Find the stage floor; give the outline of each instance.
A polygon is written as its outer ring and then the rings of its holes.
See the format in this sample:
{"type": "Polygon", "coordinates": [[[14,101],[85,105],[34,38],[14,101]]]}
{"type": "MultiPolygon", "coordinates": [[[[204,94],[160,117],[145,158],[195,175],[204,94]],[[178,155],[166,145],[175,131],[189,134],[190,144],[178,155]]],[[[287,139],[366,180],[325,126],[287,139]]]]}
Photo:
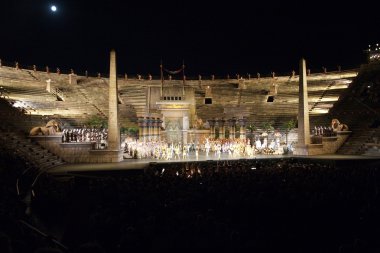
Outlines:
{"type": "Polygon", "coordinates": [[[150,164],[155,163],[180,163],[212,161],[236,160],[243,159],[255,159],[259,160],[270,159],[286,159],[293,158],[315,160],[343,161],[358,160],[367,160],[380,161],[380,157],[345,155],[329,155],[307,156],[285,155],[256,155],[252,157],[241,156],[237,157],[232,157],[227,154],[221,154],[220,158],[213,154],[208,156],[204,153],[200,153],[197,159],[194,153],[184,159],[180,158],[180,159],[163,160],[157,159],[125,159],[121,162],[117,163],[94,163],[66,164],[51,168],[48,172],[52,174],[62,174],[78,172],[84,172],[126,170],[143,170],[149,167],[150,164]]]}

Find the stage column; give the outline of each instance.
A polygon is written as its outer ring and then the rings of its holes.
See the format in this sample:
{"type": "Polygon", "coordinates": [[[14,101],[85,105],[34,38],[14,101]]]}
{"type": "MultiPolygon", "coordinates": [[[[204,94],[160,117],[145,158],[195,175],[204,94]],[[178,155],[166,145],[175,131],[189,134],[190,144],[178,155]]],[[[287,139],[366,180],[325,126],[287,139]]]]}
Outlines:
{"type": "Polygon", "coordinates": [[[148,123],[148,119],[145,117],[144,116],[143,123],[143,142],[146,142],[148,139],[148,130],[149,132],[148,126],[149,128],[148,123]]]}
{"type": "Polygon", "coordinates": [[[157,121],[156,118],[153,117],[151,121],[153,122],[151,122],[152,128],[152,137],[151,139],[155,141],[157,140],[157,123],[156,125],[157,121]]]}
{"type": "Polygon", "coordinates": [[[159,118],[157,118],[157,140],[159,140],[160,142],[161,138],[161,129],[162,123],[163,121],[159,118]]]}
{"type": "Polygon", "coordinates": [[[219,132],[219,139],[224,139],[225,137],[225,121],[224,119],[220,119],[218,120],[219,132]]]}
{"type": "Polygon", "coordinates": [[[151,117],[147,117],[147,140],[150,141],[152,140],[152,119],[151,117]]]}
{"type": "Polygon", "coordinates": [[[246,121],[248,121],[244,118],[242,118],[238,120],[240,127],[240,139],[246,139],[246,133],[245,129],[246,121]]]}
{"type": "Polygon", "coordinates": [[[210,127],[210,137],[211,139],[215,139],[215,122],[217,122],[213,119],[209,120],[208,120],[210,127]]]}
{"type": "Polygon", "coordinates": [[[234,138],[235,140],[235,128],[236,120],[237,119],[233,118],[228,120],[229,128],[229,139],[233,140],[234,138]]]}
{"type": "Polygon", "coordinates": [[[143,117],[139,117],[138,119],[139,135],[139,139],[140,141],[143,140],[143,133],[144,135],[143,130],[144,132],[143,127],[144,118],[143,117]]]}

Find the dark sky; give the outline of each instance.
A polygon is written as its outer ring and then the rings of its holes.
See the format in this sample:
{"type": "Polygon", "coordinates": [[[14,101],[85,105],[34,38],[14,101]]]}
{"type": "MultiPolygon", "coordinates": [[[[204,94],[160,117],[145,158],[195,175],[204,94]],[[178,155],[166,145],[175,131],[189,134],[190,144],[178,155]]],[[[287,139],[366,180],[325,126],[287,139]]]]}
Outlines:
{"type": "Polygon", "coordinates": [[[92,1],[88,0],[0,0],[1,39],[0,48],[0,58],[9,62],[19,61],[21,65],[57,66],[64,70],[72,68],[79,72],[86,70],[90,72],[108,72],[109,49],[115,48],[117,52],[119,73],[142,74],[151,73],[158,76],[160,59],[167,68],[174,69],[179,68],[184,58],[188,75],[231,74],[229,75],[252,73],[289,72],[297,67],[299,58],[305,56],[310,68],[320,70],[322,66],[332,69],[339,65],[343,68],[356,67],[365,61],[363,50],[380,39],[380,19],[377,14],[370,14],[379,10],[373,4],[357,1],[353,4],[348,1],[273,1],[267,0],[259,2],[251,0],[206,1],[169,1],[117,0],[92,1]],[[55,14],[49,10],[53,3],[59,8],[55,14]]]}

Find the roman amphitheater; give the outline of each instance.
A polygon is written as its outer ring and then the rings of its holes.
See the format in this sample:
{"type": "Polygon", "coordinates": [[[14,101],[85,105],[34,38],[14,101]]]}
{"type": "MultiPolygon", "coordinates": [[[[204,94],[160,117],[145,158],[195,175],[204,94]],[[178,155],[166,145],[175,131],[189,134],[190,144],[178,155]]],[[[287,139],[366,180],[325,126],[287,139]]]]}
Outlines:
{"type": "Polygon", "coordinates": [[[260,252],[379,252],[379,198],[380,70],[379,57],[355,69],[309,71],[306,59],[300,59],[299,69],[287,73],[223,76],[205,75],[193,77],[184,75],[184,65],[175,71],[167,70],[161,64],[159,76],[126,74],[117,68],[116,52],[111,50],[109,74],[90,75],[86,72],[38,67],[0,61],[0,186],[0,252],[158,252],[166,250],[213,249],[219,252],[243,249],[260,252]]]}
{"type": "MultiPolygon", "coordinates": [[[[117,128],[121,135],[122,145],[128,139],[134,142],[153,142],[164,141],[169,144],[201,146],[210,140],[241,140],[252,145],[258,140],[262,143],[264,135],[267,149],[271,139],[278,139],[276,148],[280,152],[267,152],[264,154],[283,155],[283,147],[290,143],[296,146],[298,142],[297,121],[299,123],[300,77],[298,72],[290,71],[286,76],[273,73],[269,76],[260,75],[208,76],[185,77],[184,75],[170,75],[165,73],[160,76],[116,74],[115,70],[117,101],[117,128]]],[[[94,132],[96,128],[106,128],[110,111],[109,76],[78,74],[72,70],[67,73],[34,67],[23,67],[17,63],[12,66],[3,63],[0,68],[0,81],[2,101],[1,117],[2,125],[1,142],[20,153],[32,163],[41,168],[55,167],[64,163],[102,162],[116,161],[89,157],[100,157],[98,151],[104,148],[93,137],[85,139],[84,129],[94,132]],[[54,125],[45,125],[52,121],[54,125]]],[[[307,69],[307,106],[306,113],[309,117],[310,146],[315,145],[320,149],[324,146],[329,149],[308,154],[330,154],[375,156],[380,154],[378,150],[379,123],[378,90],[378,62],[372,62],[355,69],[328,71],[314,73],[307,69]],[[337,120],[337,127],[344,126],[349,128],[339,134],[331,123],[333,119],[337,120]]],[[[131,152],[125,152],[124,159],[137,157],[131,152]]],[[[252,152],[260,156],[260,148],[255,147],[252,152]]]]}

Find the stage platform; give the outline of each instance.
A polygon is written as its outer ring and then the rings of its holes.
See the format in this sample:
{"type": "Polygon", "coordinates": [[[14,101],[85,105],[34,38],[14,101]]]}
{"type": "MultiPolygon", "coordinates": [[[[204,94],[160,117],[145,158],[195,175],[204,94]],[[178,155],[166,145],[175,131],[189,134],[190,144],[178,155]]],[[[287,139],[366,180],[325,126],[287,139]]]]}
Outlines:
{"type": "Polygon", "coordinates": [[[372,163],[380,163],[380,157],[361,156],[349,155],[329,155],[307,156],[285,155],[256,155],[253,157],[238,156],[240,157],[232,157],[227,154],[221,154],[220,158],[213,154],[208,156],[204,153],[200,153],[197,159],[194,153],[187,158],[183,159],[159,160],[161,159],[125,159],[121,162],[117,163],[96,163],[91,164],[87,163],[75,164],[66,164],[51,168],[48,172],[52,174],[62,174],[79,173],[107,171],[125,171],[138,170],[142,171],[149,167],[152,164],[157,164],[178,163],[180,164],[196,162],[208,162],[229,161],[245,159],[250,160],[289,159],[299,159],[313,161],[323,161],[328,162],[328,161],[336,163],[345,164],[345,163],[358,165],[372,163]]]}

